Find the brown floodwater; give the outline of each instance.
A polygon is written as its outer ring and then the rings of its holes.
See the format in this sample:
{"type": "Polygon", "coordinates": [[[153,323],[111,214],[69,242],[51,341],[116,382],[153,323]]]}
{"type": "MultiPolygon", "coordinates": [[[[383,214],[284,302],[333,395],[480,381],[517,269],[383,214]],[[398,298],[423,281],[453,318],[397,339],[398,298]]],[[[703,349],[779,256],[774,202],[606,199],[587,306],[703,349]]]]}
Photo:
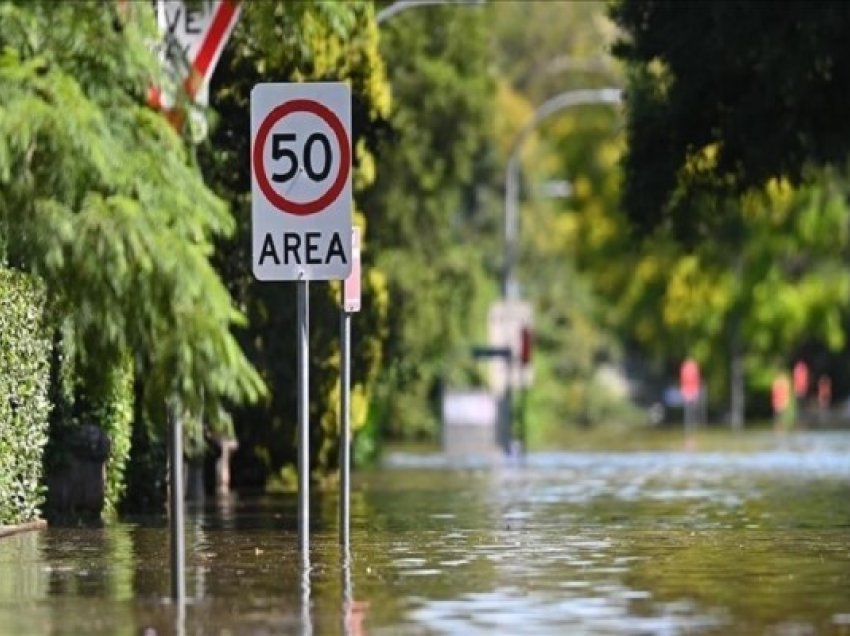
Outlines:
{"type": "Polygon", "coordinates": [[[102,528],[54,528],[0,540],[0,634],[573,634],[850,634],[850,434],[835,433],[792,437],[767,450],[747,453],[623,452],[530,454],[524,463],[453,462],[439,455],[392,455],[382,469],[357,474],[352,500],[352,539],[349,558],[339,549],[336,532],[337,499],[332,492],[314,495],[312,549],[306,569],[297,552],[295,496],[233,497],[187,511],[187,604],[182,610],[169,603],[169,547],[165,516],[133,519],[102,528]]]}

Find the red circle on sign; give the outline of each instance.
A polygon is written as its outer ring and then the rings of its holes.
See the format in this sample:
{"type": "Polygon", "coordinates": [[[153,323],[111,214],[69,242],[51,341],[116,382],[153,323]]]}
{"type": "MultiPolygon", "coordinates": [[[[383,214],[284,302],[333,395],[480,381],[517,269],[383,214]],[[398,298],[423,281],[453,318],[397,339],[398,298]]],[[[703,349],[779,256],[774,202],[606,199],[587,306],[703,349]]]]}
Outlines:
{"type": "Polygon", "coordinates": [[[346,132],[339,118],[329,109],[316,101],[307,99],[295,99],[274,108],[265,118],[258,129],[252,153],[252,160],[255,178],[261,190],[270,203],[281,211],[300,216],[308,216],[323,211],[337,198],[345,186],[349,173],[351,161],[351,152],[346,132]],[[284,117],[295,112],[307,112],[321,118],[331,129],[336,137],[340,152],[340,166],[339,173],[329,189],[321,196],[311,201],[299,202],[289,200],[275,190],[269,180],[264,168],[263,157],[266,140],[273,126],[284,117]]]}

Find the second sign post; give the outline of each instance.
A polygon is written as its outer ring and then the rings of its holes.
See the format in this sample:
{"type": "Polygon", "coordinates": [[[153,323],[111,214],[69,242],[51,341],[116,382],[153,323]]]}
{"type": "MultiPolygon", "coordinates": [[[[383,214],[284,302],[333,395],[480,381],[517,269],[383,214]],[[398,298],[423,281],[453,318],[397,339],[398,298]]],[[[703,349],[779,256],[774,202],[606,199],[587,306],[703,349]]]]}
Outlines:
{"type": "Polygon", "coordinates": [[[252,249],[252,270],[257,279],[263,281],[297,281],[297,323],[298,379],[297,396],[299,500],[299,542],[302,555],[309,553],[309,314],[308,281],[344,280],[352,269],[351,100],[349,87],[342,83],[266,83],[255,85],[251,95],[252,249]]]}

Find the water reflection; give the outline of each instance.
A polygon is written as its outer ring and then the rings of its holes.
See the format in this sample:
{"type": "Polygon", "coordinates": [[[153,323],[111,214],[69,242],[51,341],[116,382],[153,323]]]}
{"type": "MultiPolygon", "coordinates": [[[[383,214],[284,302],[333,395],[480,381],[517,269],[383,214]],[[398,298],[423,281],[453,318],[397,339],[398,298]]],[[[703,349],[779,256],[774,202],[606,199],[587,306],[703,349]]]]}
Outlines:
{"type": "Polygon", "coordinates": [[[311,611],[311,587],[310,556],[308,551],[301,555],[301,575],[300,579],[301,597],[301,632],[302,636],[311,636],[313,632],[313,627],[311,611]]]}
{"type": "Polygon", "coordinates": [[[341,588],[341,613],[340,632],[346,636],[353,636],[354,632],[352,621],[353,594],[351,572],[351,557],[349,545],[345,542],[341,547],[341,562],[340,566],[341,588]]]}
{"type": "Polygon", "coordinates": [[[395,456],[392,469],[359,475],[352,493],[351,546],[338,547],[336,498],[331,494],[315,494],[310,560],[298,554],[294,496],[218,500],[188,512],[186,533],[188,604],[181,608],[169,604],[167,527],[165,517],[147,518],[100,529],[57,528],[0,540],[0,634],[190,634],[250,633],[269,634],[461,633],[846,633],[850,632],[850,555],[847,549],[850,526],[850,435],[787,439],[774,451],[758,453],[557,453],[528,455],[523,466],[450,466],[444,458],[395,456]]]}
{"type": "Polygon", "coordinates": [[[0,561],[3,565],[3,570],[13,570],[17,574],[13,577],[7,576],[0,576],[0,597],[8,602],[25,604],[40,601],[47,596],[48,590],[49,576],[45,576],[46,572],[38,566],[42,559],[41,544],[38,533],[25,533],[0,540],[0,561]]]}
{"type": "Polygon", "coordinates": [[[174,618],[174,633],[178,636],[184,636],[186,633],[186,600],[182,598],[174,601],[174,609],[175,613],[174,618]]]}
{"type": "Polygon", "coordinates": [[[365,626],[370,604],[366,601],[355,599],[352,578],[353,563],[349,547],[343,545],[341,553],[341,565],[340,569],[341,587],[341,612],[340,633],[346,636],[363,636],[368,633],[365,626]]]}

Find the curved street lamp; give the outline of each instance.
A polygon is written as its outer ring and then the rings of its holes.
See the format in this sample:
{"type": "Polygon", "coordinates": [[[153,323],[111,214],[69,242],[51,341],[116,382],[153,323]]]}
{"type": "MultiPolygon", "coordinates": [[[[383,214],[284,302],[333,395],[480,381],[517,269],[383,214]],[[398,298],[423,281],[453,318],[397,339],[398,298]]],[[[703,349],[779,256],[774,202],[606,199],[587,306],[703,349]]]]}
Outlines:
{"type": "Polygon", "coordinates": [[[376,15],[376,21],[379,25],[390,18],[403,11],[417,7],[452,4],[480,5],[484,4],[485,0],[397,0],[397,1],[381,10],[376,15]]]}
{"type": "Polygon", "coordinates": [[[507,299],[517,299],[519,295],[515,272],[519,231],[519,176],[521,152],[525,141],[540,123],[557,112],[569,108],[586,105],[607,104],[616,105],[622,103],[622,89],[609,87],[598,89],[585,89],[573,90],[558,94],[545,102],[537,109],[531,120],[524,125],[514,139],[506,170],[504,207],[505,213],[504,271],[503,288],[503,297],[507,299]]]}

